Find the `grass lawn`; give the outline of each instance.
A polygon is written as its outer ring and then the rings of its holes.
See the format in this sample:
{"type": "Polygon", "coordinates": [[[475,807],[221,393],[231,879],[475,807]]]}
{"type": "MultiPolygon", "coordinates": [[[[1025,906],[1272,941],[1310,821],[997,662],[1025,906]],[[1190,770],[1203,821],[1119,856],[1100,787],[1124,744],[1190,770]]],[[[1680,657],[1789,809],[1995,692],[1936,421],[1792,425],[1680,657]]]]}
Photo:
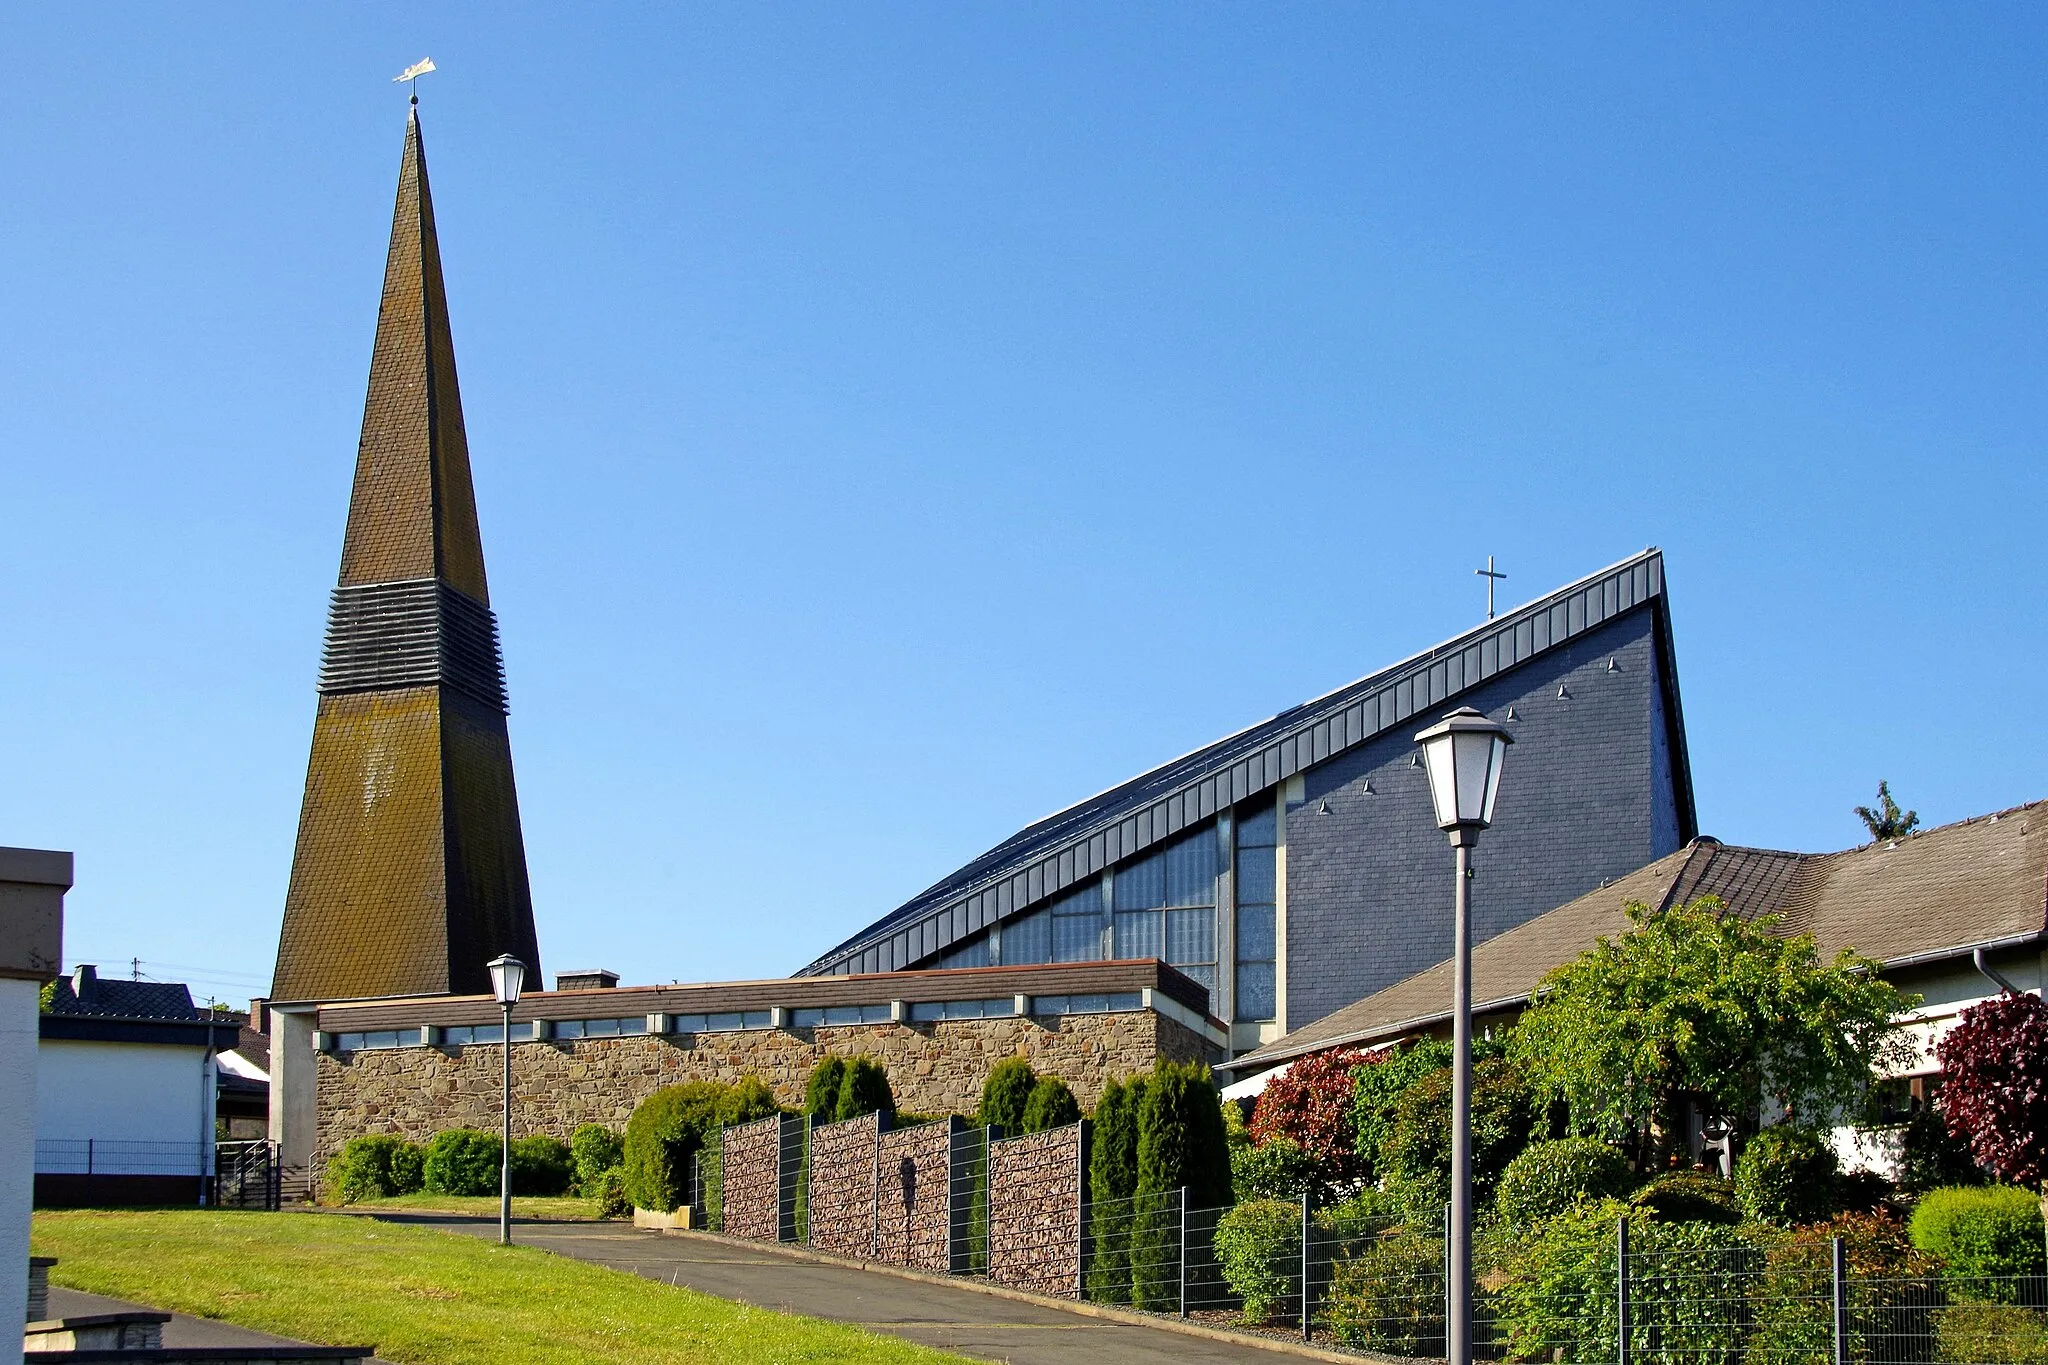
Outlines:
{"type": "MultiPolygon", "coordinates": [[[[404,1211],[449,1213],[495,1217],[499,1211],[499,1196],[461,1196],[420,1192],[401,1196],[359,1200],[345,1207],[358,1211],[404,1211]]],[[[511,1200],[514,1219],[565,1221],[594,1219],[598,1217],[596,1202],[576,1197],[515,1197],[511,1200]]]]}
{"type": "Polygon", "coordinates": [[[473,1237],[367,1219],[308,1214],[181,1210],[154,1212],[39,1212],[34,1219],[33,1253],[58,1257],[53,1283],[323,1344],[375,1344],[383,1359],[425,1365],[502,1365],[506,1362],[702,1362],[708,1365],[771,1365],[854,1361],[933,1365],[965,1359],[847,1326],[762,1310],[522,1247],[505,1248],[473,1237]]]}

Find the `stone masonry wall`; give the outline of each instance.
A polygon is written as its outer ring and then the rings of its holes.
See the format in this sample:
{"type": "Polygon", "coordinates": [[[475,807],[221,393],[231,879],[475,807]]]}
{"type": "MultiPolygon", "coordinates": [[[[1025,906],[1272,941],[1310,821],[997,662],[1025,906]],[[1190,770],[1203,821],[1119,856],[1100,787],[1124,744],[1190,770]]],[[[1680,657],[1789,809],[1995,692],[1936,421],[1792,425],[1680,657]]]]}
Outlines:
{"type": "Polygon", "coordinates": [[[878,1142],[888,1115],[873,1114],[860,1118],[812,1128],[809,1185],[809,1245],[816,1250],[838,1255],[873,1259],[875,1251],[878,1142]]]}
{"type": "MultiPolygon", "coordinates": [[[[566,1141],[581,1123],[598,1123],[622,1130],[637,1102],[660,1086],[703,1080],[733,1081],[751,1072],[769,1083],[781,1105],[798,1106],[809,1071],[824,1056],[869,1054],[886,1066],[895,1100],[907,1113],[972,1113],[988,1069],[1007,1056],[1023,1056],[1039,1073],[1064,1079],[1085,1108],[1094,1103],[1106,1078],[1150,1070],[1157,1056],[1186,1061],[1208,1056],[1208,1048],[1194,1032],[1147,1010],[1043,1020],[1011,1018],[514,1043],[514,1135],[546,1134],[566,1141]]],[[[316,1164],[322,1165],[350,1136],[389,1132],[419,1142],[448,1127],[469,1126],[495,1131],[501,1119],[501,1062],[498,1044],[462,1047],[415,1047],[318,1056],[316,1164]]]]}
{"type": "Polygon", "coordinates": [[[964,1122],[956,1116],[881,1134],[877,1172],[877,1258],[885,1262],[943,1274],[951,1270],[952,1152],[964,1122]]]}
{"type": "Polygon", "coordinates": [[[990,1143],[988,1191],[988,1274],[997,1283],[1054,1296],[1079,1298],[1081,1290],[1082,1214],[1085,1192],[1089,1122],[1085,1120],[1067,1127],[990,1143]]]}
{"type": "Polygon", "coordinates": [[[778,1241],[781,1224],[781,1194],[782,1116],[775,1115],[724,1130],[721,1163],[722,1230],[728,1235],[765,1241],[778,1241]]]}

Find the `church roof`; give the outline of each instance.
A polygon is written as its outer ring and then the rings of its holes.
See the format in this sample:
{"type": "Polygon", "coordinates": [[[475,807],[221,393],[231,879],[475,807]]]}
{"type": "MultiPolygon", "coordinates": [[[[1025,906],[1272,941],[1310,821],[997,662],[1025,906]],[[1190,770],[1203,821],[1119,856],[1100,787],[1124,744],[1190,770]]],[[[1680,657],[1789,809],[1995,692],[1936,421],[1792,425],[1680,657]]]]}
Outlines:
{"type": "Polygon", "coordinates": [[[801,969],[798,975],[898,970],[926,957],[1228,807],[1425,713],[1438,711],[1466,692],[1640,607],[1656,611],[1668,731],[1682,838],[1696,830],[1660,551],[1653,547],[1398,663],[1203,747],[1033,823],[801,969]]]}
{"type": "MultiPolygon", "coordinates": [[[[2048,928],[2048,800],[1886,841],[1828,854],[1808,854],[1724,845],[1711,838],[1694,839],[1687,847],[1474,947],[1472,962],[1475,1015],[1520,1008],[1545,974],[1629,927],[1624,905],[1634,900],[1662,910],[1712,894],[1743,918],[1778,915],[1784,933],[1812,933],[1824,958],[1848,948],[1895,967],[1966,954],[1972,949],[2034,940],[2048,928]]],[[[1447,960],[1326,1016],[1230,1063],[1240,1075],[1333,1047],[1379,1045],[1441,1024],[1450,1017],[1451,963],[1447,960]]]]}

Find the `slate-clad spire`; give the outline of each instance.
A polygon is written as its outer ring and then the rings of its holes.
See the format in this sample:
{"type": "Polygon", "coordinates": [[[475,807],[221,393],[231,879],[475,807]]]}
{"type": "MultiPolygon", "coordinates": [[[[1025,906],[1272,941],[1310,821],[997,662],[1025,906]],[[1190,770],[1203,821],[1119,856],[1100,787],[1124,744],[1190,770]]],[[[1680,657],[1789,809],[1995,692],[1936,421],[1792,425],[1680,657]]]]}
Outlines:
{"type": "Polygon", "coordinates": [[[409,116],[339,581],[331,605],[314,740],[271,998],[297,1000],[488,990],[485,962],[507,950],[539,967],[506,724],[502,666],[484,570],[434,217],[416,109],[409,116]]]}

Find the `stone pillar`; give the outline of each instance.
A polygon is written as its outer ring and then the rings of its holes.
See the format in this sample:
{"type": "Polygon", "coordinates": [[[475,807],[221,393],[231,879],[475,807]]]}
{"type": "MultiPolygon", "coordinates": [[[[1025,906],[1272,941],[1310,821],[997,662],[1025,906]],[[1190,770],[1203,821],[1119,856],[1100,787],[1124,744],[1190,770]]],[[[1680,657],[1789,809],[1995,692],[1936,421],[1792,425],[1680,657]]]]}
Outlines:
{"type": "Polygon", "coordinates": [[[56,977],[61,965],[62,897],[72,883],[71,854],[0,847],[0,1316],[0,1365],[21,1365],[22,1337],[16,1327],[27,1318],[29,1242],[33,1190],[39,1000],[42,984],[56,977]]]}

